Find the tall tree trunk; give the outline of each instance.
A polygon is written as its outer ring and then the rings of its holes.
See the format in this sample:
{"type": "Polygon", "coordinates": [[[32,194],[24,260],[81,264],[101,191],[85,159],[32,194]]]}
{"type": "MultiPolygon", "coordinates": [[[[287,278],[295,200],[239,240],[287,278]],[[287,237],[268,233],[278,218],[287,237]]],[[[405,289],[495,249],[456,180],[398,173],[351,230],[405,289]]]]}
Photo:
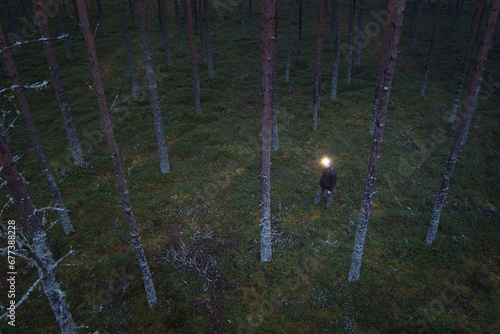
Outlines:
{"type": "MultiPolygon", "coordinates": [[[[68,32],[65,16],[66,16],[66,10],[65,5],[63,0],[58,0],[58,4],[60,7],[60,9],[56,15],[57,22],[60,34],[60,35],[67,34],[68,32]]],[[[71,52],[69,46],[71,40],[70,37],[63,39],[63,43],[65,51],[66,58],[71,58],[71,52]]]]}
{"type": "Polygon", "coordinates": [[[200,42],[202,57],[202,62],[206,62],[206,54],[205,33],[205,27],[204,12],[202,2],[204,0],[198,0],[199,15],[200,29],[200,42]]]}
{"type": "Polygon", "coordinates": [[[150,100],[154,118],[154,124],[158,148],[159,150],[160,168],[161,172],[165,174],[170,172],[170,168],[168,159],[168,155],[165,138],[163,122],[161,113],[161,109],[154,66],[153,56],[150,39],[150,34],[148,24],[148,18],[146,4],[145,0],[138,0],[139,20],[143,44],[142,46],[145,62],[145,67],[150,95],[150,100]]]}
{"type": "Polygon", "coordinates": [[[207,0],[203,0],[204,2],[204,7],[203,5],[205,19],[206,35],[206,47],[207,67],[208,77],[210,78],[214,78],[215,76],[213,58],[212,44],[211,31],[211,26],[209,14],[209,1],[207,0]]]}
{"type": "Polygon", "coordinates": [[[196,58],[196,52],[194,42],[193,22],[192,18],[193,16],[191,10],[191,0],[186,0],[186,13],[189,36],[190,53],[192,74],[193,87],[194,97],[194,101],[195,111],[197,115],[202,113],[201,107],[200,96],[200,90],[199,77],[196,58]]]}
{"type": "Polygon", "coordinates": [[[360,0],[358,12],[358,27],[357,44],[356,51],[355,64],[359,66],[360,65],[361,53],[362,45],[363,25],[364,14],[365,0],[360,0]]]}
{"type": "Polygon", "coordinates": [[[335,43],[334,52],[335,52],[332,77],[330,96],[330,100],[332,101],[337,99],[338,77],[341,53],[340,45],[341,39],[341,0],[334,0],[335,22],[335,43]]]}
{"type": "Polygon", "coordinates": [[[102,28],[102,32],[105,36],[107,34],[105,25],[103,12],[102,9],[102,5],[101,0],[96,0],[97,8],[100,21],[102,28]]]}
{"type": "Polygon", "coordinates": [[[275,22],[274,17],[276,4],[275,0],[261,0],[260,5],[261,20],[260,21],[260,38],[261,42],[260,59],[261,72],[260,76],[261,86],[261,137],[260,160],[260,216],[261,238],[261,262],[270,262],[272,258],[271,216],[270,209],[270,168],[271,114],[273,95],[272,84],[275,67],[275,43],[273,39],[275,32],[275,22]]]}
{"type": "MultiPolygon", "coordinates": [[[[42,172],[47,182],[65,234],[70,235],[75,232],[67,212],[58,187],[56,183],[47,158],[45,154],[32,117],[31,113],[23,88],[21,81],[13,60],[11,51],[7,49],[1,52],[6,64],[13,85],[16,86],[15,91],[21,111],[25,120],[29,134],[39,161],[42,168],[42,172]]],[[[0,50],[8,46],[3,33],[0,27],[0,50]]]]}
{"type": "Polygon", "coordinates": [[[289,6],[288,27],[287,51],[286,69],[285,74],[285,82],[289,82],[290,80],[290,75],[291,55],[291,42],[292,26],[293,6],[293,1],[295,0],[289,0],[288,6],[289,6]]]}
{"type": "Polygon", "coordinates": [[[77,133],[70,110],[63,83],[60,76],[59,67],[53,47],[50,39],[51,37],[48,26],[48,20],[44,9],[42,0],[33,0],[35,12],[35,18],[40,34],[44,41],[42,42],[49,67],[53,85],[55,90],[55,93],[62,116],[74,163],[77,166],[84,166],[85,163],[77,133]]]}
{"type": "Polygon", "coordinates": [[[252,0],[249,0],[248,3],[248,14],[249,24],[251,27],[253,23],[252,18],[252,0]]]}
{"type": "MultiPolygon", "coordinates": [[[[61,333],[78,333],[63,292],[56,278],[56,268],[52,253],[49,247],[50,242],[42,223],[29,196],[23,183],[22,178],[17,170],[6,142],[0,127],[0,166],[2,177],[6,182],[6,187],[29,231],[32,241],[31,248],[33,252],[31,256],[38,266],[44,292],[47,297],[61,331],[61,333]]],[[[1,32],[3,40],[3,32],[1,32]]]]}
{"type": "Polygon", "coordinates": [[[329,48],[330,50],[334,50],[335,34],[335,29],[336,25],[335,21],[336,17],[335,8],[335,0],[331,0],[332,4],[332,8],[330,22],[330,33],[329,48]]]}
{"type": "Polygon", "coordinates": [[[434,43],[437,29],[438,26],[441,7],[441,1],[439,1],[437,6],[434,23],[432,35],[428,53],[426,65],[424,78],[421,91],[421,95],[422,97],[425,95],[427,84],[430,69],[430,65],[433,48],[434,43]]]}
{"type": "Polygon", "coordinates": [[[299,0],[299,13],[298,32],[298,38],[297,51],[298,59],[301,59],[301,55],[302,51],[301,50],[302,42],[303,22],[303,0],[299,0]]]}
{"type": "Polygon", "coordinates": [[[122,29],[124,37],[126,47],[127,55],[127,59],[129,67],[129,72],[131,80],[133,98],[137,100],[140,96],[139,88],[135,69],[135,65],[133,53],[129,33],[124,0],[119,0],[121,20],[122,22],[122,29]]]}
{"type": "Polygon", "coordinates": [[[244,17],[243,6],[243,0],[238,0],[238,11],[241,24],[241,33],[242,37],[244,37],[246,36],[245,27],[244,17]]]}
{"type": "MultiPolygon", "coordinates": [[[[276,87],[277,83],[276,82],[276,65],[272,73],[272,109],[271,113],[272,117],[272,145],[273,151],[277,151],[279,148],[278,120],[277,116],[276,87]]],[[[277,47],[277,32],[278,34],[277,20],[278,0],[274,0],[275,2],[275,23],[274,30],[275,28],[274,39],[274,53],[275,51],[274,59],[276,59],[277,47]]]]}
{"type": "Polygon", "coordinates": [[[170,48],[170,44],[168,35],[168,31],[165,11],[164,0],[157,0],[158,12],[159,22],[161,35],[166,49],[167,57],[167,64],[170,68],[172,66],[172,62],[170,48]]]}
{"type": "Polygon", "coordinates": [[[455,139],[449,156],[445,173],[442,181],[440,190],[437,196],[425,242],[430,245],[432,244],[436,236],[442,211],[445,204],[451,179],[458,157],[464,136],[465,136],[467,124],[473,112],[479,91],[480,85],[488,54],[500,7],[500,0],[493,0],[493,2],[486,28],[479,51],[476,58],[476,62],[474,67],[470,84],[468,91],[466,101],[462,113],[459,125],[456,131],[455,139]]]}
{"type": "Polygon", "coordinates": [[[314,85],[313,96],[313,116],[312,127],[313,131],[317,131],[318,113],[320,105],[321,93],[321,70],[322,64],[323,42],[324,24],[325,10],[325,0],[319,0],[318,7],[317,29],[316,40],[316,46],[315,69],[314,85]]]}
{"type": "MultiPolygon", "coordinates": [[[[153,308],[157,301],[155,290],[146,257],[145,256],[129,197],[129,193],[127,188],[123,171],[120,162],[120,158],[111,123],[107,106],[105,93],[101,78],[93,40],[89,22],[85,0],[77,0],[80,18],[84,37],[87,48],[92,75],[102,121],[109,149],[111,154],[114,172],[122,202],[123,208],[126,214],[131,238],[131,245],[134,249],[144,283],[149,308],[153,308]]],[[[142,8],[145,9],[144,2],[142,8]]],[[[144,16],[141,20],[145,20],[144,16]]]]}
{"type": "Polygon", "coordinates": [[[419,28],[422,9],[422,0],[416,0],[415,5],[416,6],[415,11],[415,16],[413,24],[412,37],[410,48],[410,51],[413,52],[416,50],[416,45],[417,47],[419,28]]]}
{"type": "Polygon", "coordinates": [[[381,59],[379,63],[384,65],[383,76],[383,86],[378,107],[376,125],[372,143],[366,180],[364,196],[359,219],[353,252],[351,267],[348,279],[349,282],[358,282],[360,275],[360,271],[367,228],[374,192],[374,187],[384,130],[386,121],[386,117],[396,60],[402,26],[406,0],[389,0],[387,10],[387,17],[385,23],[382,48],[380,58],[386,58],[385,62],[381,59]]]}
{"type": "MultiPolygon", "coordinates": [[[[9,36],[12,36],[14,42],[20,42],[17,30],[17,28],[13,19],[9,4],[7,0],[2,0],[3,4],[4,12],[7,18],[9,26],[11,33],[9,36]]],[[[20,48],[17,49],[20,50],[20,48]]]]}
{"type": "Polygon", "coordinates": [[[449,123],[454,123],[456,118],[457,111],[463,87],[464,80],[475,39],[478,34],[479,29],[481,21],[483,10],[485,6],[486,0],[479,0],[476,6],[471,27],[466,46],[459,75],[454,99],[452,105],[451,112],[450,116],[448,120],[449,123]]]}
{"type": "Polygon", "coordinates": [[[134,0],[129,0],[129,4],[131,15],[132,24],[135,25],[136,25],[135,18],[135,7],[134,0]]]}
{"type": "Polygon", "coordinates": [[[176,23],[177,32],[179,44],[179,51],[182,52],[183,52],[184,49],[182,39],[182,31],[180,23],[179,9],[178,6],[178,0],[174,0],[175,19],[176,23]]]}
{"type": "Polygon", "coordinates": [[[352,60],[353,48],[353,32],[354,28],[355,6],[355,0],[349,0],[349,18],[348,39],[347,54],[346,77],[346,82],[348,85],[351,84],[352,60]]]}

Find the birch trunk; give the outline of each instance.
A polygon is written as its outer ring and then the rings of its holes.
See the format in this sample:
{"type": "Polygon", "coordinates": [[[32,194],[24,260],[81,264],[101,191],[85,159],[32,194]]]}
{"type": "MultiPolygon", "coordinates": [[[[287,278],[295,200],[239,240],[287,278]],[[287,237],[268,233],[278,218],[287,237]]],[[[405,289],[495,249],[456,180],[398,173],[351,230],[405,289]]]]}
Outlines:
{"type": "Polygon", "coordinates": [[[36,261],[41,279],[44,292],[47,297],[61,331],[61,333],[78,333],[63,292],[56,278],[53,255],[49,247],[49,241],[41,220],[37,215],[33,204],[27,192],[22,180],[15,166],[7,144],[4,139],[3,132],[0,127],[0,166],[2,177],[6,182],[6,187],[29,231],[32,241],[32,258],[36,261]]]}
{"type": "Polygon", "coordinates": [[[430,69],[430,65],[433,48],[433,47],[435,40],[436,33],[439,21],[440,12],[441,8],[441,1],[439,1],[437,6],[434,23],[432,35],[428,53],[426,64],[425,73],[421,91],[421,95],[422,97],[425,95],[427,84],[430,69]]]}
{"type": "Polygon", "coordinates": [[[353,50],[353,33],[354,27],[355,5],[355,0],[349,0],[349,15],[348,38],[347,55],[346,76],[346,82],[348,85],[351,84],[352,60],[353,50]]]}
{"type": "Polygon", "coordinates": [[[210,78],[214,78],[215,76],[214,66],[213,61],[212,40],[211,35],[211,27],[209,13],[209,1],[207,0],[203,0],[204,2],[204,7],[203,5],[205,19],[206,35],[206,49],[207,67],[208,77],[210,78]]]}
{"type": "Polygon", "coordinates": [[[325,11],[325,0],[319,0],[318,7],[317,29],[316,40],[316,46],[315,69],[314,85],[313,96],[313,111],[312,130],[317,131],[318,113],[320,105],[321,93],[321,70],[322,64],[323,42],[324,23],[325,11]]]}
{"type": "Polygon", "coordinates": [[[129,33],[125,7],[124,0],[119,0],[120,12],[121,19],[122,23],[122,28],[126,47],[127,55],[127,60],[129,68],[129,72],[131,80],[133,98],[137,100],[140,98],[140,95],[135,68],[135,63],[129,33]]]}
{"type": "Polygon", "coordinates": [[[177,32],[179,44],[179,51],[182,52],[184,50],[182,38],[182,31],[180,23],[179,9],[178,6],[178,0],[174,0],[175,19],[176,23],[177,32]]]}
{"type": "MultiPolygon", "coordinates": [[[[87,48],[92,75],[102,121],[105,133],[112,159],[113,167],[122,203],[123,208],[126,214],[131,238],[131,245],[135,252],[143,280],[149,307],[151,309],[155,306],[157,299],[151,275],[138,232],[136,223],[129,197],[129,195],[120,161],[119,151],[116,143],[106,102],[105,93],[101,78],[93,40],[90,28],[85,0],[77,0],[83,33],[87,48]]],[[[144,15],[140,20],[145,20],[144,15]]]]}
{"type": "Polygon", "coordinates": [[[333,68],[331,87],[330,96],[330,100],[332,101],[337,99],[338,76],[340,61],[341,52],[340,48],[341,34],[341,0],[333,0],[335,8],[334,7],[335,15],[335,52],[333,68]]]}
{"type": "Polygon", "coordinates": [[[454,99],[452,104],[451,113],[448,122],[453,124],[455,121],[457,112],[463,87],[464,80],[466,73],[470,56],[472,51],[475,40],[479,30],[482,15],[486,0],[479,0],[476,6],[472,21],[471,28],[468,38],[466,46],[458,79],[454,99]]]}
{"type": "Polygon", "coordinates": [[[74,163],[77,166],[84,166],[85,163],[80,144],[73,120],[63,84],[60,75],[59,68],[54,49],[50,40],[51,37],[48,26],[48,20],[45,13],[42,0],[33,0],[35,12],[35,18],[41,37],[46,40],[42,42],[49,67],[49,69],[55,91],[55,93],[62,116],[74,163]]]}
{"type": "Polygon", "coordinates": [[[194,97],[194,101],[195,111],[197,115],[202,113],[201,107],[200,96],[200,90],[199,77],[196,58],[196,52],[194,42],[193,21],[192,19],[193,17],[191,9],[192,3],[191,5],[191,0],[186,0],[186,13],[189,36],[190,53],[192,76],[193,87],[194,97]]]}
{"type": "Polygon", "coordinates": [[[349,282],[357,282],[360,276],[360,272],[369,216],[374,193],[374,187],[383,136],[386,120],[387,111],[396,61],[397,53],[402,26],[406,0],[389,0],[385,25],[382,48],[380,57],[388,59],[384,61],[381,59],[379,63],[384,66],[383,75],[383,88],[381,92],[377,115],[376,124],[371,147],[368,169],[365,185],[365,189],[352,257],[352,261],[348,279],[349,282]]]}
{"type": "MultiPolygon", "coordinates": [[[[21,111],[25,120],[37,157],[42,168],[42,173],[46,180],[53,199],[65,234],[70,235],[74,233],[75,231],[67,212],[58,187],[53,176],[48,160],[45,154],[32,117],[31,113],[22,85],[20,78],[14,63],[10,49],[5,49],[2,55],[8,70],[13,85],[16,86],[15,91],[21,111]]],[[[7,46],[7,43],[2,29],[0,27],[0,50],[7,46]]]]}
{"type": "Polygon", "coordinates": [[[276,4],[275,0],[261,0],[260,7],[261,16],[260,27],[261,44],[260,57],[261,73],[260,77],[261,83],[261,137],[260,160],[260,216],[261,238],[261,262],[270,262],[272,258],[271,216],[270,209],[270,167],[271,115],[273,95],[272,85],[275,68],[275,43],[273,39],[275,32],[275,22],[274,17],[276,4]]]}
{"type": "Polygon", "coordinates": [[[150,98],[154,119],[154,124],[158,148],[159,150],[160,168],[161,172],[165,174],[170,172],[170,168],[168,158],[168,154],[166,144],[160,103],[156,80],[156,75],[154,67],[152,49],[151,50],[150,34],[147,19],[147,12],[145,0],[139,0],[138,5],[140,26],[143,44],[142,46],[144,55],[146,74],[149,88],[150,98]]]}
{"type": "Polygon", "coordinates": [[[459,125],[456,131],[455,139],[449,156],[446,169],[435,204],[431,218],[431,220],[425,242],[430,245],[435,239],[437,232],[442,211],[445,204],[453,171],[457,162],[459,153],[469,120],[472,115],[479,91],[480,85],[488,54],[500,7],[500,0],[494,0],[491,9],[486,28],[477,56],[470,83],[465,104],[462,113],[459,125]]]}

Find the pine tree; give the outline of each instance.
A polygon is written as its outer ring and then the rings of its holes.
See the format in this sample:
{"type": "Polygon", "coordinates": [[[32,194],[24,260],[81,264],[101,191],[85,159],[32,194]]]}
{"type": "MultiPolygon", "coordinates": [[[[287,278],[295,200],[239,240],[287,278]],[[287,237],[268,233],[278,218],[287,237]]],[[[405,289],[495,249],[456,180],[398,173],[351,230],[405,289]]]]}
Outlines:
{"type": "Polygon", "coordinates": [[[206,49],[207,67],[208,77],[210,78],[214,78],[215,76],[214,65],[213,60],[212,41],[211,32],[211,28],[209,12],[209,1],[207,0],[203,0],[204,2],[203,8],[204,10],[206,33],[206,49]]]}
{"type": "Polygon", "coordinates": [[[347,84],[351,84],[352,65],[353,47],[353,39],[355,11],[355,0],[349,0],[349,16],[348,37],[347,54],[346,77],[346,82],[347,84]]]}
{"type": "Polygon", "coordinates": [[[335,23],[335,27],[334,31],[335,31],[334,61],[332,77],[330,96],[330,100],[332,101],[337,99],[338,77],[339,68],[340,62],[341,51],[340,47],[341,35],[341,0],[334,0],[335,23]]]}
{"type": "Polygon", "coordinates": [[[355,64],[359,66],[360,65],[361,57],[362,44],[363,26],[364,14],[365,0],[360,0],[358,12],[358,27],[357,44],[356,51],[355,64]]]}
{"type": "Polygon", "coordinates": [[[440,12],[441,8],[441,2],[440,0],[437,6],[435,17],[433,30],[427,58],[427,59],[424,78],[421,91],[421,95],[422,97],[425,95],[427,84],[430,68],[430,64],[433,48],[434,43],[437,29],[439,21],[440,12]]]}
{"type": "Polygon", "coordinates": [[[168,29],[166,19],[164,0],[157,0],[158,14],[160,28],[160,32],[162,43],[166,50],[167,56],[167,64],[169,67],[172,66],[172,61],[170,47],[170,41],[168,35],[168,29]]]}
{"type": "Polygon", "coordinates": [[[200,89],[198,69],[197,64],[196,57],[196,53],[194,41],[193,20],[192,7],[191,0],[186,0],[186,13],[188,29],[189,36],[190,54],[191,63],[192,77],[194,97],[194,101],[195,111],[197,115],[202,113],[201,107],[200,96],[200,89]]]}
{"type": "Polygon", "coordinates": [[[139,88],[136,74],[134,58],[129,33],[125,7],[124,0],[119,0],[120,12],[122,25],[122,29],[127,53],[127,60],[129,67],[129,72],[131,81],[132,91],[133,98],[137,100],[140,96],[139,88]]]}
{"type": "Polygon", "coordinates": [[[313,96],[313,116],[312,127],[313,131],[317,131],[318,113],[320,105],[321,93],[321,72],[322,64],[323,42],[324,25],[325,9],[325,0],[319,0],[318,7],[317,27],[316,40],[316,46],[315,69],[314,85],[313,96]]]}

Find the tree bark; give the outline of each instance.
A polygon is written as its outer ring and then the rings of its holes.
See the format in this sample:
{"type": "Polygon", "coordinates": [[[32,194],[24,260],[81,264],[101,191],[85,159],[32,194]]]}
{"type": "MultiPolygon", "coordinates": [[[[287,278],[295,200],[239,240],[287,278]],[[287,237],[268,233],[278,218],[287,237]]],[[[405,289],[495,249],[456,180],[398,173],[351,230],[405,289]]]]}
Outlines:
{"type": "MultiPolygon", "coordinates": [[[[131,245],[134,250],[139,265],[145,288],[149,308],[152,309],[155,305],[157,301],[155,290],[146,257],[145,256],[129,197],[129,195],[120,161],[119,151],[116,143],[107,106],[105,93],[101,78],[93,40],[89,22],[85,0],[77,0],[79,13],[83,34],[87,48],[90,66],[101,117],[103,124],[105,134],[111,154],[114,172],[122,202],[123,208],[126,214],[131,238],[131,245]]],[[[140,21],[145,20],[144,15],[140,21]]],[[[146,8],[144,2],[142,8],[146,8]]]]}
{"type": "Polygon", "coordinates": [[[293,6],[293,1],[295,0],[289,0],[288,6],[289,6],[288,26],[288,30],[287,51],[286,69],[285,74],[285,82],[289,82],[290,80],[290,75],[291,55],[291,42],[292,26],[293,6]]]}
{"type": "Polygon", "coordinates": [[[164,0],[157,0],[158,12],[160,30],[163,42],[166,49],[167,57],[167,64],[170,68],[172,65],[172,61],[170,48],[170,44],[168,35],[168,31],[165,11],[164,0]]]}
{"type": "Polygon", "coordinates": [[[11,33],[9,36],[13,36],[14,42],[19,42],[17,28],[13,19],[9,4],[7,0],[3,0],[3,5],[5,14],[7,18],[9,26],[11,33]]]}
{"type": "Polygon", "coordinates": [[[457,112],[463,87],[464,80],[466,73],[470,56],[472,51],[475,40],[478,33],[481,21],[483,10],[485,6],[486,0],[479,0],[476,6],[471,25],[471,29],[468,38],[466,46],[458,79],[456,88],[455,95],[452,105],[451,112],[448,122],[453,124],[455,121],[457,112]]]}
{"type": "MultiPolygon", "coordinates": [[[[42,223],[27,192],[21,176],[18,172],[14,163],[7,144],[4,139],[4,134],[0,127],[0,166],[2,177],[6,182],[6,187],[27,227],[32,239],[32,243],[31,248],[33,252],[31,256],[38,266],[44,292],[47,297],[61,331],[61,333],[78,333],[63,292],[56,278],[56,268],[52,253],[49,247],[50,242],[42,223]]],[[[3,32],[1,32],[3,40],[3,32]]]]}
{"type": "Polygon", "coordinates": [[[341,53],[340,45],[341,39],[341,0],[333,0],[335,8],[334,7],[335,15],[335,44],[334,49],[335,51],[332,78],[330,96],[330,100],[332,101],[337,99],[338,77],[341,53]]]}
{"type": "Polygon", "coordinates": [[[134,0],[129,0],[129,4],[131,15],[132,24],[135,25],[136,25],[135,18],[135,13],[134,15],[135,9],[135,7],[134,0]]]}
{"type": "Polygon", "coordinates": [[[271,215],[270,210],[270,167],[271,115],[273,96],[272,82],[275,69],[275,44],[274,40],[275,28],[275,20],[274,20],[276,0],[261,0],[260,7],[261,16],[260,25],[260,35],[261,43],[260,58],[261,72],[260,76],[261,86],[261,137],[260,160],[260,216],[261,238],[261,262],[268,262],[272,261],[271,215]]]}
{"type": "Polygon", "coordinates": [[[424,78],[421,91],[421,95],[422,97],[425,95],[427,84],[430,69],[430,65],[433,48],[434,43],[437,29],[438,26],[441,7],[441,1],[439,1],[437,6],[434,23],[432,35],[428,53],[425,70],[424,78]]]}
{"type": "MultiPolygon", "coordinates": [[[[47,182],[65,234],[70,235],[75,232],[74,228],[67,213],[61,194],[53,176],[48,160],[45,154],[32,117],[28,102],[24,93],[23,87],[13,60],[11,50],[9,49],[5,49],[2,54],[4,60],[7,67],[12,82],[15,87],[15,93],[17,97],[21,111],[26,122],[27,128],[40,164],[42,168],[42,172],[47,182]]],[[[0,27],[0,50],[8,46],[3,32],[0,27]]]]}
{"type": "Polygon", "coordinates": [[[301,53],[302,53],[301,49],[302,43],[303,23],[303,0],[299,0],[299,13],[298,32],[298,36],[297,53],[298,59],[301,59],[301,53]]]}
{"type": "Polygon", "coordinates": [[[176,23],[177,32],[179,44],[179,51],[182,52],[184,50],[182,38],[182,31],[180,23],[179,9],[178,6],[178,0],[174,0],[175,19],[176,23]]]}
{"type": "Polygon", "coordinates": [[[129,67],[129,72],[131,80],[132,92],[133,98],[137,100],[140,96],[139,88],[136,74],[134,57],[133,54],[132,47],[129,34],[128,25],[124,0],[119,0],[120,12],[122,24],[122,28],[126,47],[127,55],[127,60],[129,67]]]}
{"type": "Polygon", "coordinates": [[[353,252],[351,267],[348,279],[349,282],[357,282],[359,279],[368,221],[371,210],[371,206],[374,194],[374,187],[384,130],[386,121],[386,117],[396,60],[402,26],[406,0],[389,0],[384,30],[383,42],[380,57],[386,58],[385,62],[381,59],[379,63],[384,65],[383,76],[383,87],[378,108],[375,130],[371,147],[368,169],[365,185],[365,190],[357,230],[353,252]]]}
{"type": "Polygon", "coordinates": [[[203,7],[202,0],[198,0],[199,15],[200,29],[200,42],[202,57],[202,62],[206,62],[206,52],[205,27],[204,12],[203,7]]]}
{"type": "Polygon", "coordinates": [[[355,64],[359,66],[360,64],[362,45],[363,26],[364,14],[365,0],[360,0],[359,6],[358,23],[358,29],[357,44],[356,51],[355,64]]]}
{"type": "Polygon", "coordinates": [[[208,77],[210,78],[214,78],[215,76],[214,66],[213,59],[212,43],[211,32],[211,27],[209,13],[209,1],[207,0],[203,0],[204,2],[204,7],[203,5],[205,19],[206,37],[206,49],[207,67],[208,77]]]}
{"type": "Polygon", "coordinates": [[[101,25],[102,27],[102,32],[105,36],[107,34],[105,25],[103,12],[102,9],[102,5],[101,0],[96,0],[97,8],[101,25]]]}
{"type": "Polygon", "coordinates": [[[351,83],[352,62],[353,46],[353,33],[354,27],[355,5],[355,0],[349,0],[349,16],[348,39],[347,54],[346,77],[346,82],[349,86],[351,83]]]}
{"type": "Polygon", "coordinates": [[[322,64],[323,42],[324,27],[325,7],[325,0],[319,0],[318,7],[317,29],[316,40],[316,46],[315,69],[314,85],[313,96],[313,113],[312,130],[317,131],[318,113],[320,105],[321,93],[321,70],[322,64]]]}
{"type": "Polygon", "coordinates": [[[192,17],[193,17],[191,9],[191,0],[186,0],[186,13],[189,36],[190,54],[191,63],[192,77],[194,97],[194,101],[195,111],[197,115],[202,113],[201,107],[200,96],[200,90],[199,77],[196,58],[196,52],[194,42],[193,22],[192,17]]]}
{"type": "Polygon", "coordinates": [[[238,11],[241,24],[241,33],[242,37],[244,37],[246,36],[245,27],[244,17],[243,6],[242,0],[238,0],[238,11]]]}
{"type": "Polygon", "coordinates": [[[150,39],[150,34],[147,20],[148,20],[145,0],[138,0],[139,20],[143,45],[143,50],[145,62],[146,75],[150,94],[150,98],[154,119],[154,124],[158,148],[159,150],[160,168],[161,172],[165,174],[170,172],[170,169],[166,144],[159,96],[157,87],[156,76],[150,39]]]}
{"type": "Polygon", "coordinates": [[[462,142],[466,132],[467,124],[474,110],[475,104],[479,93],[480,85],[488,54],[500,7],[500,0],[493,0],[493,2],[485,31],[479,51],[477,55],[475,64],[465,103],[459,125],[456,131],[455,139],[451,149],[446,168],[441,185],[440,190],[437,196],[425,242],[430,245],[435,239],[437,232],[442,211],[445,204],[452,175],[457,162],[462,142]]]}
{"type": "MultiPolygon", "coordinates": [[[[63,0],[58,0],[58,4],[61,8],[56,15],[56,18],[60,34],[60,35],[67,34],[68,32],[65,16],[66,16],[66,8],[63,0]]],[[[71,40],[69,36],[68,38],[64,38],[63,41],[65,52],[66,58],[71,58],[71,52],[69,46],[71,40]]]]}
{"type": "Polygon", "coordinates": [[[410,51],[413,52],[416,50],[416,46],[418,41],[418,37],[420,21],[422,9],[422,0],[416,0],[415,5],[415,17],[413,23],[412,38],[410,47],[410,51]]]}
{"type": "Polygon", "coordinates": [[[49,69],[55,91],[55,93],[62,116],[74,163],[77,166],[84,166],[85,163],[78,137],[70,110],[63,83],[60,76],[59,67],[53,47],[50,39],[51,37],[48,26],[48,20],[44,9],[42,0],[33,0],[35,12],[35,18],[41,37],[46,40],[42,42],[49,67],[49,69]]]}

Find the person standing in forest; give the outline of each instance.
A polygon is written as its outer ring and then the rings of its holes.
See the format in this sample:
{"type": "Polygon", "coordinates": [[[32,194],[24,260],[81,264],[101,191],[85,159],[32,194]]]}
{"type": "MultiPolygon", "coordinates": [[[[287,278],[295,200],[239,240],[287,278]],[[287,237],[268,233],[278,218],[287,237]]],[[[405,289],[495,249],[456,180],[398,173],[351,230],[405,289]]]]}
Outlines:
{"type": "Polygon", "coordinates": [[[325,209],[330,211],[332,202],[333,194],[333,190],[336,184],[337,178],[337,174],[331,160],[325,157],[322,161],[323,166],[322,171],[322,175],[320,179],[316,194],[314,201],[314,205],[316,206],[321,202],[322,197],[326,197],[326,202],[325,209]]]}

